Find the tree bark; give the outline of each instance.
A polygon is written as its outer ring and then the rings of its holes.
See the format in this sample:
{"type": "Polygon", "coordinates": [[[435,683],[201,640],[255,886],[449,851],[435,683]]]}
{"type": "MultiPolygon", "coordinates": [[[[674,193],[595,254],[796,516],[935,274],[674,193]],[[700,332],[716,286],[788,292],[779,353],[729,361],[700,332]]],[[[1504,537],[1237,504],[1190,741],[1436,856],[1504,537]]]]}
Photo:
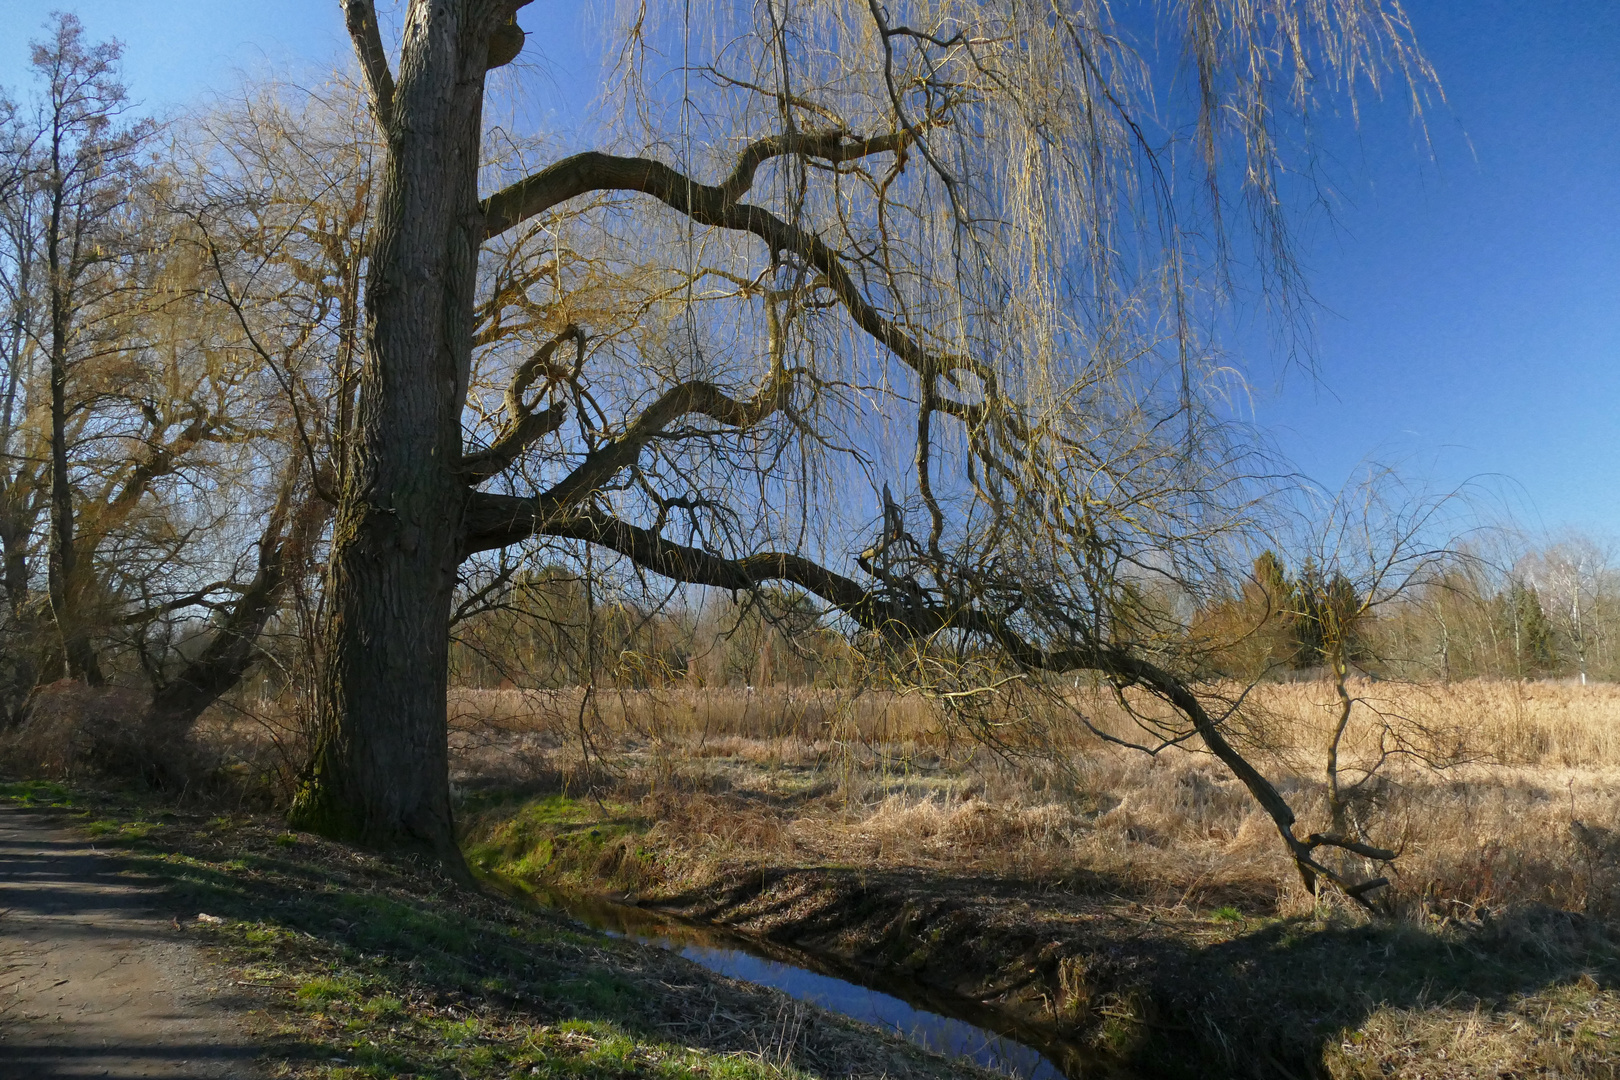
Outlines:
{"type": "MultiPolygon", "coordinates": [[[[76,270],[71,253],[64,264],[64,188],[60,122],[53,128],[51,208],[46,237],[49,284],[51,330],[49,353],[51,446],[51,537],[48,570],[48,591],[59,637],[63,675],[99,684],[103,679],[84,617],[84,585],[78,564],[72,490],[67,441],[67,406],[68,356],[73,299],[70,294],[76,270]]],[[[74,236],[74,248],[81,238],[74,236]]]]}
{"type": "MultiPolygon", "coordinates": [[[[18,507],[18,494],[14,488],[0,498],[0,580],[3,580],[7,607],[14,625],[24,618],[30,598],[29,573],[29,552],[34,515],[27,507],[18,507]]],[[[22,499],[32,499],[31,492],[22,499]]]]}
{"type": "Polygon", "coordinates": [[[448,791],[447,711],[448,625],[461,555],[463,520],[471,491],[462,473],[460,415],[470,369],[477,254],[485,230],[476,189],[483,83],[491,33],[514,5],[490,0],[411,4],[397,79],[384,102],[379,78],[372,81],[378,117],[386,117],[387,150],[368,282],[357,429],[335,523],[328,593],[334,605],[326,633],[319,744],[291,818],[299,826],[378,848],[420,850],[460,868],[448,791]]]}

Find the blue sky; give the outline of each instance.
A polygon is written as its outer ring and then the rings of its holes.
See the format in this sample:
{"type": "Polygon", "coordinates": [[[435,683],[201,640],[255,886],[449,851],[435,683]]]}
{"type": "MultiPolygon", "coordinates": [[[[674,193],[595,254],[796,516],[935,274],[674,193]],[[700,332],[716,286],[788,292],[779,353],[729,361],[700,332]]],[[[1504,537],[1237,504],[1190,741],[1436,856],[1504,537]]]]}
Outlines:
{"type": "MultiPolygon", "coordinates": [[[[1476,0],[1435,3],[1409,4],[1419,39],[1439,73],[1448,101],[1431,112],[1432,155],[1416,146],[1405,108],[1375,109],[1355,142],[1339,148],[1344,198],[1335,229],[1319,229],[1307,253],[1319,315],[1318,382],[1291,374],[1256,408],[1261,422],[1279,425],[1281,444],[1307,474],[1333,483],[1363,454],[1396,459],[1448,486],[1478,473],[1505,476],[1529,527],[1620,533],[1620,161],[1620,5],[1601,0],[1476,0]]],[[[1253,364],[1257,384],[1265,364],[1253,364]]]]}
{"type": "MultiPolygon", "coordinates": [[[[1440,488],[1486,476],[1533,531],[1574,528],[1620,538],[1620,59],[1620,5],[1608,0],[1411,0],[1409,7],[1420,41],[1439,72],[1447,100],[1429,112],[1430,145],[1424,146],[1399,100],[1373,106],[1359,130],[1327,145],[1339,184],[1332,223],[1319,219],[1308,229],[1304,253],[1319,310],[1314,375],[1284,363],[1263,331],[1237,335],[1229,344],[1253,382],[1255,416],[1302,472],[1334,488],[1366,457],[1395,462],[1440,488]]],[[[0,84],[16,92],[26,80],[26,40],[58,6],[78,12],[93,39],[116,37],[126,43],[126,76],[136,98],[161,113],[250,75],[291,68],[313,75],[347,52],[337,0],[81,0],[77,3],[0,0],[6,35],[0,46],[0,84]]],[[[577,2],[538,0],[519,17],[551,67],[528,94],[542,106],[549,87],[584,83],[586,29],[577,2]]]]}

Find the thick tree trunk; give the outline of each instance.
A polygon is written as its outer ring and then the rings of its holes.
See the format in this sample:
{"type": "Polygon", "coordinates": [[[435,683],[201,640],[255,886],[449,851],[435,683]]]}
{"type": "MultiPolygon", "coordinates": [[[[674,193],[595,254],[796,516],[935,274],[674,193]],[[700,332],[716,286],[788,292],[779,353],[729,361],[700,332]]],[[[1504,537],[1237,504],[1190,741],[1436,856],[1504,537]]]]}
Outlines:
{"type": "Polygon", "coordinates": [[[54,336],[51,358],[51,496],[52,522],[48,581],[49,595],[62,650],[63,674],[99,685],[103,680],[85,616],[85,591],[76,542],[72,490],[67,453],[66,419],[67,415],[65,343],[62,333],[54,336]]]}
{"type": "Polygon", "coordinates": [[[459,868],[449,803],[446,705],[449,619],[470,489],[460,471],[460,415],[469,372],[477,252],[484,233],[476,189],[484,69],[498,4],[483,0],[411,4],[387,123],[388,159],[380,192],[366,302],[365,344],[356,432],[334,531],[320,739],[310,774],[294,805],[295,825],[375,847],[424,850],[459,868]]]}

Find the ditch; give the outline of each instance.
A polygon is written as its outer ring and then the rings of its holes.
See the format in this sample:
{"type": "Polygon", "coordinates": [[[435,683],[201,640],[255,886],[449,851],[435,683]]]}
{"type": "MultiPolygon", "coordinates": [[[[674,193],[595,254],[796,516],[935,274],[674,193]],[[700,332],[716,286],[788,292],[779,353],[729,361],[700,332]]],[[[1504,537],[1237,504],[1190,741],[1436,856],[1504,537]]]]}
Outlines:
{"type": "Polygon", "coordinates": [[[1076,1044],[1062,1042],[982,1003],[941,992],[915,979],[860,969],[831,957],[682,919],[666,913],[583,894],[540,888],[519,894],[529,902],[563,912],[594,929],[672,952],[724,976],[779,990],[794,999],[897,1034],[933,1052],[971,1062],[1022,1080],[1077,1080],[1102,1075],[1103,1069],[1093,1054],[1076,1044]]]}

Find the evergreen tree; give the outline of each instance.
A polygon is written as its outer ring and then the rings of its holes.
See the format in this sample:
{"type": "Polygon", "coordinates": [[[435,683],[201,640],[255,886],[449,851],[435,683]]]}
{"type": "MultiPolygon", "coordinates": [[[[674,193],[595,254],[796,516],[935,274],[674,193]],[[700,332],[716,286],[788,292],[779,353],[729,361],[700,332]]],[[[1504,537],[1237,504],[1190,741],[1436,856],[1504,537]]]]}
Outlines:
{"type": "Polygon", "coordinates": [[[1312,561],[1308,560],[1294,588],[1296,603],[1295,630],[1296,648],[1294,666],[1300,668],[1312,667],[1341,660],[1346,663],[1363,663],[1368,656],[1363,624],[1368,618],[1356,586],[1340,571],[1327,576],[1312,561]]]}
{"type": "Polygon", "coordinates": [[[1509,656],[1511,670],[1507,673],[1519,678],[1544,676],[1552,673],[1558,666],[1552,626],[1546,615],[1536,586],[1514,577],[1497,599],[1497,620],[1502,639],[1511,649],[1509,656]]]}

